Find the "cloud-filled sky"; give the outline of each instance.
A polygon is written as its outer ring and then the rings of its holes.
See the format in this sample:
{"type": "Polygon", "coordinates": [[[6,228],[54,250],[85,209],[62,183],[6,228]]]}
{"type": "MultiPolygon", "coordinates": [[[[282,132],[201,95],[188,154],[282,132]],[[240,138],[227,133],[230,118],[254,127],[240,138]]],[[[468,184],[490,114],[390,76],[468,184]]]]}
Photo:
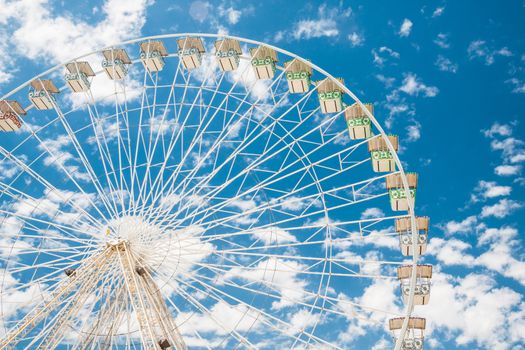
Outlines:
{"type": "MultiPolygon", "coordinates": [[[[375,103],[375,116],[388,132],[399,134],[401,142],[400,156],[406,168],[419,173],[417,213],[431,217],[430,239],[427,254],[421,259],[434,266],[431,303],[417,313],[428,318],[426,347],[433,349],[525,349],[525,264],[524,260],[525,202],[525,47],[524,38],[525,2],[509,1],[504,3],[467,1],[380,2],[348,1],[209,1],[115,0],[80,2],[55,2],[48,0],[0,0],[0,96],[37,74],[84,52],[137,37],[173,33],[223,33],[270,43],[310,60],[336,77],[342,77],[349,88],[363,101],[375,103]]],[[[380,332],[359,334],[366,326],[350,323],[340,328],[338,340],[343,348],[358,348],[353,341],[359,338],[363,345],[377,350],[390,348],[390,337],[380,332]]],[[[246,312],[239,303],[237,312],[222,303],[215,303],[212,314],[246,312]]],[[[304,327],[312,320],[298,310],[287,319],[304,327]]],[[[13,167],[0,161],[0,179],[13,178],[13,167]]],[[[57,201],[48,196],[43,206],[48,210],[57,211],[57,201]]],[[[386,282],[373,292],[386,294],[394,288],[386,282]]],[[[295,238],[285,231],[275,235],[288,243],[295,238]]],[[[48,141],[47,146],[60,152],[60,139],[48,141]]],[[[252,202],[236,202],[239,210],[250,210],[252,202]]],[[[209,321],[193,318],[189,328],[209,321]]],[[[90,198],[77,198],[81,209],[90,198]]],[[[365,292],[360,299],[380,297],[365,292]]],[[[232,270],[228,273],[239,277],[244,272],[232,270]]],[[[284,299],[272,307],[286,307],[284,299]]],[[[63,159],[63,166],[74,167],[67,159],[63,159]]],[[[302,269],[288,264],[281,269],[302,269]]],[[[79,182],[87,174],[77,173],[79,182]]],[[[381,216],[371,210],[367,216],[381,216]]],[[[289,281],[297,287],[302,281],[289,281]]],[[[282,262],[271,260],[277,266],[282,262]]]]}

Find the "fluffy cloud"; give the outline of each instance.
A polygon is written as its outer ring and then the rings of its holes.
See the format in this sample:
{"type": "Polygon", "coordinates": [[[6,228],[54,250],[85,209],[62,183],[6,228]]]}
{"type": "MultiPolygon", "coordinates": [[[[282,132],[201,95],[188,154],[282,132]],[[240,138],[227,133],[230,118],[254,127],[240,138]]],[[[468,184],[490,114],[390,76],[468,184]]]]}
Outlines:
{"type": "Polygon", "coordinates": [[[481,196],[481,199],[486,199],[510,195],[513,187],[499,185],[493,181],[486,181],[480,180],[478,184],[474,190],[475,194],[472,194],[471,198],[473,202],[479,201],[481,196]]]}
{"type": "Polygon", "coordinates": [[[413,26],[413,22],[409,19],[405,18],[402,23],[399,30],[398,34],[402,37],[406,37],[410,35],[413,26]]]}
{"type": "Polygon", "coordinates": [[[363,35],[356,32],[353,32],[348,35],[348,39],[353,47],[355,47],[363,45],[364,41],[364,37],[363,35]]]}
{"type": "Polygon", "coordinates": [[[433,18],[441,16],[444,13],[445,7],[437,7],[433,12],[432,16],[433,18]]]}
{"type": "Polygon", "coordinates": [[[306,295],[305,290],[307,283],[304,279],[300,278],[300,271],[306,271],[308,267],[295,261],[274,258],[273,257],[261,261],[252,268],[247,269],[240,267],[236,267],[231,269],[221,277],[222,282],[234,279],[241,279],[254,282],[259,282],[273,290],[277,291],[281,296],[280,300],[275,300],[272,304],[272,309],[279,309],[293,305],[298,302],[303,302],[306,295]]]}
{"type": "Polygon", "coordinates": [[[504,218],[510,215],[517,210],[523,207],[523,204],[515,200],[509,199],[502,199],[495,204],[491,205],[487,205],[483,207],[480,215],[482,218],[491,217],[500,218],[504,218]]]}
{"type": "Polygon", "coordinates": [[[500,176],[511,176],[519,174],[521,171],[521,166],[519,165],[499,165],[501,166],[497,166],[494,170],[495,174],[499,175],[500,176]]]}
{"type": "Polygon", "coordinates": [[[383,46],[377,49],[372,49],[371,52],[373,56],[373,62],[378,66],[382,67],[387,62],[389,58],[392,58],[399,59],[400,55],[399,53],[386,46],[383,46]]]}
{"type": "Polygon", "coordinates": [[[441,71],[453,73],[456,73],[458,69],[458,64],[454,63],[449,59],[441,55],[438,55],[437,60],[436,58],[435,64],[438,68],[441,71]]]}
{"type": "Polygon", "coordinates": [[[470,216],[459,222],[453,220],[446,223],[444,227],[445,231],[446,234],[450,234],[450,235],[458,233],[462,233],[463,234],[467,233],[471,233],[474,229],[477,223],[477,219],[476,216],[470,216]]]}
{"type": "Polygon", "coordinates": [[[434,39],[434,43],[440,47],[445,49],[450,47],[450,43],[448,41],[448,34],[442,33],[438,33],[438,34],[435,40],[434,39]]]}
{"type": "Polygon", "coordinates": [[[341,18],[346,18],[350,16],[353,11],[349,8],[340,7],[336,8],[329,8],[325,3],[318,8],[317,18],[313,19],[304,19],[300,20],[294,24],[291,34],[293,38],[297,40],[325,37],[334,37],[339,35],[340,33],[337,20],[341,18]]]}
{"type": "Polygon", "coordinates": [[[432,86],[428,86],[419,80],[417,76],[412,73],[408,73],[405,77],[403,81],[403,85],[398,89],[401,91],[409,95],[413,95],[417,96],[421,93],[426,97],[433,97],[437,95],[439,91],[438,87],[432,86]]]}
{"type": "Polygon", "coordinates": [[[438,272],[433,274],[433,283],[430,303],[426,307],[419,309],[418,313],[427,318],[427,337],[435,339],[439,343],[443,336],[448,333],[458,346],[467,346],[471,348],[488,348],[498,350],[510,349],[512,345],[524,341],[523,331],[516,333],[516,326],[521,326],[525,322],[523,310],[522,298],[520,294],[506,287],[497,287],[496,281],[489,276],[477,274],[471,274],[459,279],[447,274],[438,272]]]}
{"type": "Polygon", "coordinates": [[[495,57],[500,56],[507,57],[512,56],[512,52],[506,47],[504,47],[497,49],[490,48],[484,40],[475,40],[470,43],[467,50],[468,55],[471,60],[476,59],[483,59],[486,65],[490,65],[494,63],[495,57]]]}

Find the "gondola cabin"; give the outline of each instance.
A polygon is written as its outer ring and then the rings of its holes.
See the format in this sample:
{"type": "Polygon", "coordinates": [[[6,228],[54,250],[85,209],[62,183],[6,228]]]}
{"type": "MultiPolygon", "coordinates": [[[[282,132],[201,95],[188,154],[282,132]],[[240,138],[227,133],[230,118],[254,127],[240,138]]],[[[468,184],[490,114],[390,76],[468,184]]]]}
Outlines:
{"type": "Polygon", "coordinates": [[[46,110],[53,109],[55,100],[54,94],[60,93],[58,89],[51,80],[42,80],[38,79],[33,81],[32,81],[30,85],[31,87],[28,94],[29,99],[36,109],[41,110],[46,110]]]}
{"type": "Polygon", "coordinates": [[[91,85],[90,78],[91,77],[95,76],[95,74],[88,62],[71,62],[66,64],[66,68],[67,72],[65,78],[67,83],[73,92],[85,92],[89,90],[91,85]]]}
{"type": "MultiPolygon", "coordinates": [[[[343,89],[333,80],[329,78],[325,78],[324,80],[318,81],[316,83],[320,105],[322,113],[337,113],[343,111],[343,89]]],[[[345,84],[342,78],[335,79],[340,83],[345,84]]]]}
{"type": "MultiPolygon", "coordinates": [[[[382,136],[378,136],[368,141],[368,150],[370,154],[373,170],[376,172],[392,172],[396,170],[396,165],[394,157],[391,150],[388,148],[386,140],[382,136]]],[[[388,135],[387,137],[392,145],[395,152],[397,152],[399,147],[398,136],[394,135],[388,135]]]]}
{"type": "Polygon", "coordinates": [[[23,108],[17,101],[11,100],[0,100],[0,130],[6,132],[10,132],[15,131],[21,129],[22,123],[20,116],[28,114],[23,108]]]}
{"type": "MultiPolygon", "coordinates": [[[[412,226],[410,217],[406,217],[404,218],[400,218],[395,220],[395,227],[396,231],[399,235],[399,242],[401,251],[404,256],[412,256],[413,254],[412,226]]],[[[418,255],[423,255],[426,251],[427,244],[428,240],[429,217],[416,217],[417,237],[416,247],[418,255]]]]}
{"type": "MultiPolygon", "coordinates": [[[[362,139],[366,139],[372,137],[371,121],[359,104],[355,103],[345,109],[345,117],[351,140],[362,139]]],[[[373,104],[369,103],[365,104],[365,108],[373,115],[373,104]]]]}
{"type": "MultiPolygon", "coordinates": [[[[416,265],[416,283],[414,291],[414,305],[424,305],[428,304],[430,297],[430,292],[432,272],[432,265],[416,265]]],[[[401,292],[405,303],[408,303],[411,287],[412,265],[406,265],[397,267],[397,275],[400,282],[401,292]]]]}
{"type": "Polygon", "coordinates": [[[124,49],[118,48],[120,49],[109,49],[102,52],[104,58],[102,62],[102,66],[110,79],[115,80],[120,80],[124,79],[128,72],[127,66],[132,63],[127,53],[124,49]]]}
{"type": "MultiPolygon", "coordinates": [[[[392,210],[397,211],[408,211],[408,204],[407,195],[404,188],[402,180],[401,174],[397,173],[386,176],[386,186],[389,193],[390,201],[392,210]]],[[[408,197],[412,200],[412,204],[414,205],[417,186],[417,182],[418,178],[416,173],[406,173],[410,193],[408,197]]]]}
{"type": "Polygon", "coordinates": [[[240,56],[242,53],[239,41],[232,39],[223,39],[221,40],[217,40],[214,45],[216,50],[215,55],[219,66],[221,70],[225,72],[229,71],[233,71],[237,69],[239,65],[240,60],[240,56]]]}
{"type": "Polygon", "coordinates": [[[312,69],[308,64],[297,59],[293,59],[293,60],[285,62],[284,65],[286,73],[286,77],[290,93],[304,93],[308,91],[311,83],[312,69]]]}
{"type": "Polygon", "coordinates": [[[142,63],[147,70],[151,73],[158,72],[162,70],[165,64],[164,56],[165,58],[168,54],[168,53],[162,41],[145,41],[140,44],[140,58],[142,63]]]}
{"type": "Polygon", "coordinates": [[[201,38],[197,37],[187,37],[177,40],[178,48],[178,54],[183,66],[188,70],[192,70],[198,68],[202,63],[202,55],[205,51],[203,43],[201,38]]]}
{"type": "Polygon", "coordinates": [[[255,48],[250,48],[251,62],[256,78],[264,80],[271,79],[274,77],[276,70],[277,54],[275,50],[262,45],[255,48]]]}
{"type": "MultiPolygon", "coordinates": [[[[414,317],[409,317],[407,328],[402,341],[401,350],[422,350],[424,346],[424,333],[426,326],[426,321],[424,318],[414,317]]],[[[389,320],[389,328],[392,334],[394,341],[401,337],[401,332],[404,320],[404,317],[394,318],[389,320]]]]}

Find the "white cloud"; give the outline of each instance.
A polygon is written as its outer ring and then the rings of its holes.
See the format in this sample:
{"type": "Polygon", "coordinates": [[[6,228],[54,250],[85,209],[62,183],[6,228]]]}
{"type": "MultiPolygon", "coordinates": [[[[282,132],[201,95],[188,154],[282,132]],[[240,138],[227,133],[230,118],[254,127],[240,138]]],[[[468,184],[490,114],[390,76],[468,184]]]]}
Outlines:
{"type": "Polygon", "coordinates": [[[285,307],[294,305],[298,302],[304,302],[307,282],[299,277],[302,275],[298,272],[305,271],[308,267],[296,261],[281,259],[271,257],[260,261],[257,265],[253,265],[253,269],[247,269],[240,267],[235,267],[231,269],[222,276],[221,280],[226,281],[238,278],[254,282],[258,282],[263,284],[278,292],[281,296],[281,298],[272,302],[272,309],[281,309],[285,307]]]}
{"type": "Polygon", "coordinates": [[[442,48],[449,48],[450,46],[450,45],[448,41],[448,34],[442,33],[438,33],[438,34],[435,40],[434,41],[435,44],[442,48]]]}
{"type": "Polygon", "coordinates": [[[211,8],[212,7],[210,3],[206,1],[202,1],[198,0],[197,1],[193,1],[190,5],[189,13],[192,18],[197,21],[201,23],[203,23],[207,18],[211,8]]]}
{"type": "Polygon", "coordinates": [[[362,46],[364,42],[364,38],[363,35],[356,32],[353,32],[348,35],[348,39],[353,47],[362,46]]]}
{"type": "Polygon", "coordinates": [[[384,217],[384,212],[379,208],[373,207],[369,207],[371,208],[367,208],[361,215],[361,219],[377,218],[384,217]]]}
{"type": "Polygon", "coordinates": [[[234,25],[238,23],[241,17],[243,11],[230,7],[226,9],[219,7],[219,11],[220,15],[225,17],[228,21],[230,24],[234,25]]]}
{"type": "Polygon", "coordinates": [[[488,137],[493,138],[496,136],[511,136],[513,127],[511,125],[507,124],[501,124],[498,122],[494,122],[490,129],[482,131],[485,136],[488,137]]]}
{"type": "Polygon", "coordinates": [[[339,18],[349,17],[352,12],[350,8],[328,8],[325,3],[318,8],[318,17],[315,19],[304,19],[297,22],[294,26],[292,32],[293,38],[297,40],[302,39],[307,39],[325,37],[334,37],[339,35],[337,20],[339,18]]]}
{"type": "Polygon", "coordinates": [[[431,301],[428,305],[420,309],[418,313],[427,319],[427,338],[436,339],[439,343],[441,339],[454,339],[457,345],[469,348],[484,348],[498,350],[510,349],[515,343],[524,341],[523,332],[515,333],[515,323],[522,326],[524,319],[523,306],[520,294],[506,287],[497,287],[496,281],[489,276],[477,274],[470,274],[463,278],[459,278],[439,272],[434,272],[431,301]]]}
{"type": "Polygon", "coordinates": [[[514,87],[512,91],[514,93],[525,93],[525,82],[524,82],[517,78],[514,77],[509,79],[506,82],[511,84],[514,87]]]}
{"type": "Polygon", "coordinates": [[[85,181],[89,181],[90,179],[89,175],[84,170],[84,165],[81,166],[81,161],[72,153],[68,150],[73,147],[69,136],[65,135],[61,135],[54,139],[46,139],[38,146],[40,150],[45,151],[46,155],[44,159],[44,163],[47,167],[51,165],[55,167],[62,173],[64,168],[70,175],[74,179],[85,181]]]}
{"type": "Polygon", "coordinates": [[[441,16],[444,13],[445,7],[437,7],[434,11],[432,15],[433,18],[441,16]]]}
{"type": "Polygon", "coordinates": [[[293,35],[295,39],[307,39],[323,37],[333,37],[338,35],[339,31],[337,28],[337,23],[335,19],[327,18],[321,18],[316,20],[302,20],[297,23],[294,30],[293,35]]]}
{"type": "Polygon", "coordinates": [[[430,240],[428,247],[428,251],[435,255],[437,259],[447,265],[469,265],[474,264],[475,260],[474,256],[466,253],[472,246],[466,242],[456,239],[444,239],[436,237],[430,240]]]}
{"type": "Polygon", "coordinates": [[[371,52],[373,56],[373,62],[378,66],[382,67],[389,59],[390,58],[399,59],[400,55],[399,53],[386,46],[383,46],[377,49],[372,49],[371,52]]]}
{"type": "Polygon", "coordinates": [[[495,174],[499,175],[500,176],[510,176],[519,174],[521,171],[521,166],[519,165],[499,165],[501,166],[497,166],[494,170],[495,174]]]}
{"type": "Polygon", "coordinates": [[[398,34],[402,37],[406,37],[410,35],[413,26],[413,22],[410,20],[406,18],[405,18],[402,23],[399,30],[398,34]]]}
{"type": "Polygon", "coordinates": [[[415,121],[414,120],[414,124],[406,126],[407,134],[407,141],[409,142],[413,142],[419,140],[421,137],[421,125],[419,122],[415,121]]]}
{"type": "Polygon", "coordinates": [[[270,227],[268,228],[255,230],[252,234],[255,238],[262,241],[265,245],[276,244],[281,244],[295,242],[297,241],[295,237],[286,230],[276,227],[270,227]]]}
{"type": "Polygon", "coordinates": [[[510,215],[515,211],[523,207],[523,204],[517,201],[510,199],[504,199],[499,200],[499,202],[493,205],[487,205],[483,207],[480,215],[482,218],[491,217],[500,218],[504,218],[510,215]]]}
{"type": "Polygon", "coordinates": [[[497,185],[496,182],[489,181],[485,181],[481,180],[475,189],[475,192],[480,195],[485,199],[489,198],[493,198],[503,196],[507,196],[511,194],[512,188],[509,186],[505,186],[497,185]]]}
{"type": "Polygon", "coordinates": [[[437,60],[436,58],[435,64],[441,72],[442,71],[456,73],[458,69],[458,64],[454,63],[449,59],[441,55],[438,55],[437,60]]]}
{"type": "Polygon", "coordinates": [[[467,52],[471,60],[479,58],[484,60],[486,65],[490,65],[494,63],[495,57],[499,56],[508,57],[513,55],[511,51],[506,47],[497,50],[492,48],[489,48],[485,40],[475,40],[470,43],[467,49],[467,52]]]}
{"type": "Polygon", "coordinates": [[[218,335],[226,335],[233,331],[240,332],[244,332],[250,330],[256,330],[263,325],[264,316],[252,309],[242,304],[237,304],[231,305],[222,300],[214,304],[210,309],[210,313],[205,314],[189,312],[182,312],[178,314],[175,321],[180,327],[181,334],[194,336],[196,331],[200,333],[214,333],[218,335]]]}
{"type": "Polygon", "coordinates": [[[417,76],[412,73],[408,73],[405,77],[403,81],[403,85],[398,89],[401,91],[413,96],[421,93],[426,97],[432,97],[436,96],[439,92],[438,88],[434,86],[428,86],[419,80],[417,76]]]}
{"type": "Polygon", "coordinates": [[[126,38],[137,36],[145,22],[146,9],[150,2],[146,0],[107,0],[102,8],[103,19],[94,25],[88,22],[80,20],[76,17],[62,16],[54,16],[51,4],[46,0],[39,1],[16,1],[8,3],[4,9],[3,17],[18,23],[12,37],[13,43],[19,53],[31,59],[42,58],[54,62],[62,62],[73,57],[74,53],[85,52],[121,41],[126,38]]]}
{"type": "Polygon", "coordinates": [[[446,223],[444,228],[446,234],[450,235],[458,233],[464,234],[473,232],[474,229],[477,223],[477,219],[476,216],[470,216],[459,222],[455,221],[450,221],[446,223]]]}

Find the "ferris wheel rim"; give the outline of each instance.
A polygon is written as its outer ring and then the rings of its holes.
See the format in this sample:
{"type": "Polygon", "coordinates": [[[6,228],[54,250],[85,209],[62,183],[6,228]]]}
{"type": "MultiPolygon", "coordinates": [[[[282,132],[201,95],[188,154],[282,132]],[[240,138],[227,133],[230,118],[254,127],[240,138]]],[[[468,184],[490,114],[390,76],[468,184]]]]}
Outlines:
{"type": "MultiPolygon", "coordinates": [[[[391,152],[397,166],[405,191],[409,193],[410,189],[403,164],[384,130],[373,114],[365,108],[360,99],[345,85],[335,79],[330,73],[313,63],[287,50],[262,42],[237,36],[203,33],[175,33],[169,34],[147,36],[124,41],[89,52],[67,61],[56,65],[13,89],[6,94],[1,99],[3,100],[8,98],[30,84],[31,81],[52,73],[65,66],[67,62],[75,61],[100,52],[105,49],[113,48],[136,43],[142,41],[158,39],[168,39],[180,37],[190,37],[195,36],[200,37],[220,39],[231,39],[238,40],[244,43],[256,45],[263,45],[273,49],[280,53],[296,59],[306,64],[325,77],[333,80],[335,84],[347,94],[360,106],[362,110],[370,119],[391,152]]],[[[396,340],[395,350],[399,350],[402,342],[403,336],[407,328],[409,319],[413,311],[416,280],[417,276],[416,271],[419,254],[417,249],[413,249],[412,261],[412,273],[410,281],[412,287],[409,296],[405,309],[405,316],[401,332],[401,336],[396,340]]],[[[418,234],[417,232],[416,217],[413,202],[408,200],[408,212],[406,216],[410,216],[413,248],[415,248],[418,234]]]]}

